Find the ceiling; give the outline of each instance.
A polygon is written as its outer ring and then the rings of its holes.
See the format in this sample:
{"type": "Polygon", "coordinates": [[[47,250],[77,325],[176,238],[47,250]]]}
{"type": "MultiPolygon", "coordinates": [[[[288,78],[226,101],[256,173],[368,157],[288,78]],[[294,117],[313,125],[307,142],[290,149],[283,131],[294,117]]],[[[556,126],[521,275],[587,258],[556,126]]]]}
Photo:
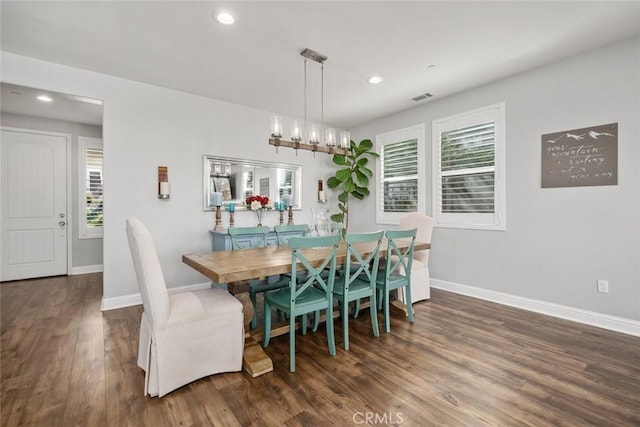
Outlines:
{"type": "MultiPolygon", "coordinates": [[[[298,53],[306,47],[328,56],[324,69],[324,122],[347,129],[385,116],[640,33],[640,2],[590,1],[415,2],[383,1],[283,1],[180,2],[162,1],[107,2],[89,1],[1,1],[1,48],[5,51],[152,84],[295,117],[303,117],[303,59],[298,53]],[[232,12],[237,20],[233,26],[224,26],[214,19],[215,12],[224,9],[232,12]],[[377,85],[368,84],[367,77],[380,74],[385,80],[377,85]],[[433,97],[417,102],[411,99],[428,91],[433,97]]],[[[320,121],[320,77],[318,64],[310,62],[308,68],[308,118],[314,121],[320,121]]]]}
{"type": "Polygon", "coordinates": [[[103,111],[102,101],[84,97],[15,85],[0,82],[0,94],[2,100],[0,107],[1,112],[32,116],[102,126],[103,111]],[[44,94],[50,98],[51,102],[42,102],[36,98],[44,94]]]}

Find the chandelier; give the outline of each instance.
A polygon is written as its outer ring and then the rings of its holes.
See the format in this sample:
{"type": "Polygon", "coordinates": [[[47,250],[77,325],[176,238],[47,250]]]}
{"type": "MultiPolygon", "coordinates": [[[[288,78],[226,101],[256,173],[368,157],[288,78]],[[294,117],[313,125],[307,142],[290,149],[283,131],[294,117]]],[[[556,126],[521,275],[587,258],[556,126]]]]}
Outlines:
{"type": "Polygon", "coordinates": [[[336,128],[328,128],[324,129],[324,62],[328,57],[310,49],[306,48],[299,53],[304,58],[304,129],[297,120],[293,120],[291,124],[291,135],[290,140],[283,140],[283,119],[279,116],[273,116],[271,119],[271,136],[268,144],[276,146],[276,153],[279,147],[285,147],[294,148],[297,155],[297,149],[306,150],[314,152],[322,152],[330,154],[335,154],[350,155],[350,132],[341,130],[339,140],[336,136],[336,128]],[[321,68],[320,79],[320,91],[321,114],[320,127],[313,123],[309,124],[307,120],[307,61],[309,59],[319,64],[321,68]],[[307,137],[303,143],[303,135],[307,137]],[[321,144],[321,140],[324,136],[323,144],[321,144]]]}

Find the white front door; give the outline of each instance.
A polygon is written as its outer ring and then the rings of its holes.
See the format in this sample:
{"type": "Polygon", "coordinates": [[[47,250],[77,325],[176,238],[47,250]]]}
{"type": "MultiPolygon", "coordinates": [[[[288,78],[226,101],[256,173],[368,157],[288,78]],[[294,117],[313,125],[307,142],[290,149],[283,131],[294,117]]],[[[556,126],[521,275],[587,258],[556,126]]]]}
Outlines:
{"type": "Polygon", "coordinates": [[[66,162],[67,138],[63,136],[46,135],[24,131],[2,130],[0,137],[0,259],[0,280],[4,281],[67,274],[67,225],[66,162]]]}

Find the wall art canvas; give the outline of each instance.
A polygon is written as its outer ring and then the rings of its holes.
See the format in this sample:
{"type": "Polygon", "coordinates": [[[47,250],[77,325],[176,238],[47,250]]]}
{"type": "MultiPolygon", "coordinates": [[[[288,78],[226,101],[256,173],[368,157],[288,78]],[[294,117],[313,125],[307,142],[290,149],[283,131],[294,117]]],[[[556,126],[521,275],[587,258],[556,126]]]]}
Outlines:
{"type": "Polygon", "coordinates": [[[618,123],[607,124],[558,132],[542,135],[541,178],[541,188],[589,186],[617,185],[618,173],[618,123]]]}
{"type": "Polygon", "coordinates": [[[260,178],[259,183],[260,188],[260,192],[259,194],[266,197],[270,197],[270,189],[269,178],[267,177],[265,178],[260,178]]]}

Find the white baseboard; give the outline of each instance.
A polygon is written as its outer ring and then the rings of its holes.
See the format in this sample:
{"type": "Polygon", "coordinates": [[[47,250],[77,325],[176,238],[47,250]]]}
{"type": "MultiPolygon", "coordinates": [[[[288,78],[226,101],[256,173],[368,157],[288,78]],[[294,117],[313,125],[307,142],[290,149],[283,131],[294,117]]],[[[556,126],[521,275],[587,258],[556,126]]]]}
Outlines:
{"type": "Polygon", "coordinates": [[[473,297],[555,317],[573,321],[609,330],[636,336],[640,336],[640,321],[633,320],[552,303],[517,296],[504,293],[471,286],[459,284],[438,279],[431,278],[431,287],[473,297]]]}
{"type": "Polygon", "coordinates": [[[85,266],[73,267],[72,268],[70,275],[88,274],[89,273],[103,272],[103,265],[101,264],[99,265],[89,265],[85,266]]]}
{"type": "MultiPolygon", "coordinates": [[[[142,300],[140,292],[135,294],[132,294],[116,297],[107,298],[103,297],[101,304],[101,311],[105,311],[133,306],[142,304],[142,300]]],[[[168,293],[176,293],[188,291],[194,291],[211,288],[211,281],[206,283],[202,283],[183,286],[180,287],[168,288],[168,293]]]]}

